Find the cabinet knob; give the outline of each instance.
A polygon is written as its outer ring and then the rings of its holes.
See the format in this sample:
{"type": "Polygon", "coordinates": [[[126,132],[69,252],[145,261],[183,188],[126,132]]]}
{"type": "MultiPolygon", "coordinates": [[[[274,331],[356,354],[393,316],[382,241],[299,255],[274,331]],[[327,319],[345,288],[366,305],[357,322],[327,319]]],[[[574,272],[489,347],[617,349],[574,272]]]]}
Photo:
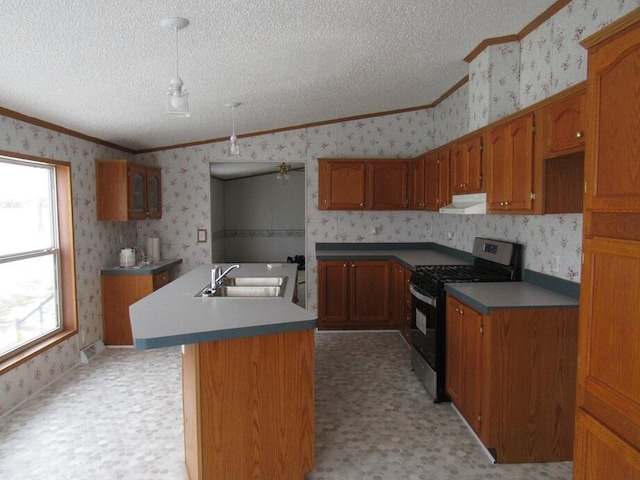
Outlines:
{"type": "Polygon", "coordinates": [[[583,137],[583,133],[582,131],[578,131],[577,133],[576,131],[576,138],[580,139],[581,138],[583,137]]]}

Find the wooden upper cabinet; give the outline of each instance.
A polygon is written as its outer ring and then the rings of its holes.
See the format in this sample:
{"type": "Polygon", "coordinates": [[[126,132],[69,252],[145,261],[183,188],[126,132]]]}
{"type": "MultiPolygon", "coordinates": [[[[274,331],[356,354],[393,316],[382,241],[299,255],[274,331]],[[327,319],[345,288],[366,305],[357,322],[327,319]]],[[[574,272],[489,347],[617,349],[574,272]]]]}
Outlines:
{"type": "Polygon", "coordinates": [[[586,208],[600,210],[611,210],[640,211],[640,92],[638,88],[640,81],[639,69],[640,61],[640,28],[636,27],[622,35],[613,36],[605,42],[589,49],[588,76],[588,100],[587,113],[589,120],[586,136],[591,148],[587,149],[585,170],[586,184],[586,208]]]}
{"type": "Polygon", "coordinates": [[[455,143],[452,148],[451,155],[451,186],[452,194],[457,194],[474,193],[483,191],[482,172],[482,157],[483,139],[482,135],[476,135],[455,143]]]}
{"type": "Polygon", "coordinates": [[[425,209],[425,183],[426,179],[425,174],[425,159],[426,155],[425,155],[413,160],[410,165],[411,169],[410,182],[411,186],[410,193],[410,207],[414,209],[425,209]]]}
{"type": "Polygon", "coordinates": [[[531,113],[495,127],[488,134],[486,161],[487,192],[489,210],[507,213],[529,213],[533,212],[534,186],[534,160],[533,153],[534,131],[534,114],[531,113]]]}
{"type": "Polygon", "coordinates": [[[442,207],[451,203],[450,182],[450,149],[447,147],[432,151],[426,154],[425,159],[425,210],[437,211],[442,207]]]}
{"type": "Polygon", "coordinates": [[[585,130],[584,121],[586,94],[582,92],[560,100],[549,105],[544,108],[544,117],[545,126],[544,130],[545,140],[545,158],[552,157],[576,151],[583,150],[585,145],[585,130]]]}
{"type": "Polygon", "coordinates": [[[407,209],[409,205],[409,196],[410,160],[353,160],[319,159],[319,210],[398,210],[407,209]]]}
{"type": "Polygon", "coordinates": [[[344,160],[330,160],[320,159],[319,164],[319,204],[318,208],[322,210],[361,210],[365,208],[366,164],[364,161],[344,160]]]}
{"type": "Polygon", "coordinates": [[[96,182],[97,212],[98,220],[119,221],[136,220],[154,218],[161,218],[162,211],[161,192],[161,169],[154,167],[149,167],[133,163],[127,160],[108,160],[98,159],[96,163],[96,182]]]}
{"type": "Polygon", "coordinates": [[[409,161],[403,160],[394,160],[392,161],[373,161],[367,162],[368,195],[367,208],[373,210],[396,210],[406,209],[409,204],[409,161]]]}
{"type": "Polygon", "coordinates": [[[146,172],[146,192],[147,214],[147,218],[161,218],[162,200],[162,195],[161,170],[157,168],[147,167],[146,172]]]}

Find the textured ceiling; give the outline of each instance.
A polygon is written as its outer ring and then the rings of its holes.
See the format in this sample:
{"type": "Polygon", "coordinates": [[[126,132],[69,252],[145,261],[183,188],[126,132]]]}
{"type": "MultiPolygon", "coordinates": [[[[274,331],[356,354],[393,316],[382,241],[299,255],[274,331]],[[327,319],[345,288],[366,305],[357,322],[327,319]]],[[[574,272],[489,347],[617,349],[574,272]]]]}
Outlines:
{"type": "Polygon", "coordinates": [[[0,106],[134,150],[141,150],[230,136],[231,112],[223,106],[232,101],[243,102],[237,111],[236,134],[247,133],[418,106],[435,101],[469,72],[463,58],[486,38],[515,34],[552,4],[554,0],[189,0],[13,0],[1,3],[0,27],[4,38],[0,56],[0,106]],[[161,19],[181,15],[192,23],[179,33],[180,74],[190,95],[191,118],[175,118],[164,115],[165,95],[175,68],[174,33],[160,27],[161,19]]]}

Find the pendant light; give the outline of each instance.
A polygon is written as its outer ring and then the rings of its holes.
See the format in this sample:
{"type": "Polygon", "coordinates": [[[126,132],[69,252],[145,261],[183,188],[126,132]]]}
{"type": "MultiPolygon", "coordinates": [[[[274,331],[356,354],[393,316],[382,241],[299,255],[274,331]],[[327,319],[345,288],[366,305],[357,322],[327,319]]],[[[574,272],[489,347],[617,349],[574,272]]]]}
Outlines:
{"type": "Polygon", "coordinates": [[[233,102],[225,105],[226,108],[230,108],[232,113],[232,134],[229,140],[229,149],[228,153],[232,156],[240,156],[240,148],[238,144],[237,138],[235,134],[235,109],[242,104],[238,102],[233,102]]]}
{"type": "Polygon", "coordinates": [[[171,79],[169,88],[167,95],[166,114],[173,116],[188,117],[191,115],[189,110],[188,101],[188,93],[184,88],[184,84],[178,73],[178,31],[189,25],[189,20],[179,17],[172,17],[162,20],[161,25],[165,28],[175,30],[175,49],[176,53],[175,76],[171,79]]]}

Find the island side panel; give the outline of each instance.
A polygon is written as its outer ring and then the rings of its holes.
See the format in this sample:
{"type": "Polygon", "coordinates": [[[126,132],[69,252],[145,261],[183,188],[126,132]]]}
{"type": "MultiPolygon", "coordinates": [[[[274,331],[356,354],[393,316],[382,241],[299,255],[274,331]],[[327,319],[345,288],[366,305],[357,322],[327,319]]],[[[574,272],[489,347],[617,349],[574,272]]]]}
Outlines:
{"type": "Polygon", "coordinates": [[[314,391],[314,330],[301,331],[210,342],[187,346],[187,353],[183,358],[184,377],[197,373],[196,382],[185,381],[184,386],[192,391],[184,391],[185,407],[185,446],[191,450],[185,453],[191,480],[238,479],[263,479],[302,480],[305,473],[314,469],[315,462],[314,391]],[[194,449],[200,452],[199,459],[195,458],[194,449]],[[190,422],[194,417],[198,428],[190,422]]]}
{"type": "Polygon", "coordinates": [[[198,358],[199,356],[199,344],[183,345],[182,374],[183,402],[184,439],[185,453],[185,461],[189,477],[193,480],[201,478],[202,467],[201,463],[202,455],[202,450],[201,433],[199,424],[200,396],[200,375],[198,358]]]}

